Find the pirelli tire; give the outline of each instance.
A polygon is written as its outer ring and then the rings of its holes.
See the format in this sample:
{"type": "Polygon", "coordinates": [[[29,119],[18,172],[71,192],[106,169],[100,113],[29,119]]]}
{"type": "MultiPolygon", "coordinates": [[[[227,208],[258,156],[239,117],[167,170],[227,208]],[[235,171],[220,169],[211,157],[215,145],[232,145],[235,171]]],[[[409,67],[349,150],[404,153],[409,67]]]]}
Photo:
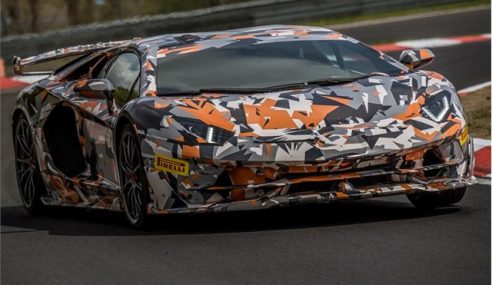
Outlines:
{"type": "Polygon", "coordinates": [[[466,187],[460,187],[453,189],[448,190],[433,192],[428,192],[420,191],[415,193],[409,194],[407,196],[411,203],[417,207],[422,208],[429,209],[448,206],[457,203],[462,200],[466,192],[466,187]]]}
{"type": "Polygon", "coordinates": [[[149,219],[147,212],[147,205],[150,199],[149,195],[148,186],[139,144],[133,127],[128,123],[122,129],[118,145],[118,167],[120,175],[121,193],[121,203],[127,219],[130,225],[136,228],[142,228],[148,225],[149,219]]]}

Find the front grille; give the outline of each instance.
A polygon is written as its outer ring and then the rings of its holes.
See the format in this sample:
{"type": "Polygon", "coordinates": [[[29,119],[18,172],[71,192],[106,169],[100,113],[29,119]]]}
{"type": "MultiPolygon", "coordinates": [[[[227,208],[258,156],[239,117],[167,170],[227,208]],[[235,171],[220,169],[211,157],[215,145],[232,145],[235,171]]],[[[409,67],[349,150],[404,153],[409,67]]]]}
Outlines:
{"type": "Polygon", "coordinates": [[[291,185],[288,192],[290,194],[296,194],[308,192],[323,192],[336,191],[338,182],[306,182],[302,183],[299,183],[291,185]]]}
{"type": "Polygon", "coordinates": [[[321,192],[340,191],[339,186],[340,183],[347,183],[351,185],[356,189],[361,189],[369,186],[389,184],[400,182],[399,179],[392,179],[392,175],[382,175],[345,179],[335,181],[313,182],[304,182],[292,184],[289,189],[289,194],[295,194],[309,192],[321,192]]]}

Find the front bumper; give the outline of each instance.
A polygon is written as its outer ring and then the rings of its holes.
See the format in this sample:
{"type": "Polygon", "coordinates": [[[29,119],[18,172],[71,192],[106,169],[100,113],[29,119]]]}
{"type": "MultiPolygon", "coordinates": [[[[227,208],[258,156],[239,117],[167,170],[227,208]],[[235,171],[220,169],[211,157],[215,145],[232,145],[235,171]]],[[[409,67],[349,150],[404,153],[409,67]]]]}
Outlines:
{"type": "Polygon", "coordinates": [[[473,147],[470,138],[462,144],[459,139],[453,138],[414,149],[409,149],[391,156],[374,157],[370,159],[347,164],[349,168],[336,171],[326,172],[324,167],[311,165],[279,167],[271,173],[271,166],[265,165],[219,167],[203,163],[194,164],[192,168],[201,172],[177,179],[177,192],[174,200],[155,200],[149,205],[148,212],[155,214],[178,213],[194,213],[249,210],[314,203],[325,203],[338,200],[359,199],[411,193],[422,191],[443,191],[467,186],[475,183],[472,175],[473,159],[473,147]],[[181,206],[171,206],[176,200],[180,200],[181,206]],[[208,175],[216,178],[211,182],[210,178],[202,179],[208,175]],[[221,182],[223,176],[229,176],[229,180],[221,182]],[[216,173],[210,169],[221,170],[216,173]]]}

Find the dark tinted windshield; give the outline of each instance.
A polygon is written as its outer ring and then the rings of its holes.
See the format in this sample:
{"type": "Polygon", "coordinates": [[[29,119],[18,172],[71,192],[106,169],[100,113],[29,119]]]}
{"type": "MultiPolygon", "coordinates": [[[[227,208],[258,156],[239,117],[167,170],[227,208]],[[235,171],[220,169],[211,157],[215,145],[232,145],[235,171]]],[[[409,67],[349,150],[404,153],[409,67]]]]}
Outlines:
{"type": "Polygon", "coordinates": [[[407,70],[404,66],[397,63],[391,58],[382,58],[379,53],[363,45],[344,40],[325,40],[317,41],[291,41],[255,44],[237,43],[219,48],[210,48],[195,52],[180,54],[170,54],[158,60],[157,82],[159,94],[182,92],[196,92],[202,89],[231,89],[246,88],[257,89],[289,84],[301,83],[321,79],[339,79],[356,78],[376,72],[386,73],[393,76],[407,70]]]}

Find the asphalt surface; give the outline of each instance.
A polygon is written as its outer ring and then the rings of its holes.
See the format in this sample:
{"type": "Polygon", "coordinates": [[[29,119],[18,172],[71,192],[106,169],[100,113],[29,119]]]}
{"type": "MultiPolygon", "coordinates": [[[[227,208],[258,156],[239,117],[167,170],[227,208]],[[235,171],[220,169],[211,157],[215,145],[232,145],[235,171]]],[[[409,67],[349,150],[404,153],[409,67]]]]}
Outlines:
{"type": "Polygon", "coordinates": [[[404,20],[392,23],[376,24],[366,24],[356,27],[340,28],[334,27],[335,30],[367,43],[394,42],[404,40],[419,39],[431,37],[446,37],[490,33],[491,14],[490,7],[486,7],[480,6],[478,10],[456,13],[449,11],[450,13],[438,16],[430,15],[416,19],[404,20]]]}
{"type": "MultiPolygon", "coordinates": [[[[144,284],[271,284],[490,284],[490,251],[490,186],[476,185],[470,187],[462,202],[457,206],[428,211],[416,209],[402,196],[381,199],[274,210],[206,215],[163,217],[155,220],[152,229],[143,232],[127,228],[123,214],[100,211],[85,211],[54,208],[44,217],[31,217],[20,206],[15,177],[9,115],[15,96],[13,92],[0,94],[1,110],[1,283],[6,284],[144,284]]],[[[458,89],[490,80],[490,43],[477,43],[434,49],[437,61],[427,68],[440,72],[449,78],[458,89]]],[[[455,26],[441,25],[439,16],[427,25],[442,27],[420,37],[440,37],[455,26]]],[[[476,25],[470,24],[469,29],[462,31],[462,35],[490,32],[490,19],[485,30],[477,32],[476,25]]],[[[461,23],[472,23],[483,11],[460,18],[461,23]]],[[[401,34],[412,34],[414,30],[406,28],[401,34]]],[[[380,30],[390,29],[387,25],[379,25],[380,30]]]]}

